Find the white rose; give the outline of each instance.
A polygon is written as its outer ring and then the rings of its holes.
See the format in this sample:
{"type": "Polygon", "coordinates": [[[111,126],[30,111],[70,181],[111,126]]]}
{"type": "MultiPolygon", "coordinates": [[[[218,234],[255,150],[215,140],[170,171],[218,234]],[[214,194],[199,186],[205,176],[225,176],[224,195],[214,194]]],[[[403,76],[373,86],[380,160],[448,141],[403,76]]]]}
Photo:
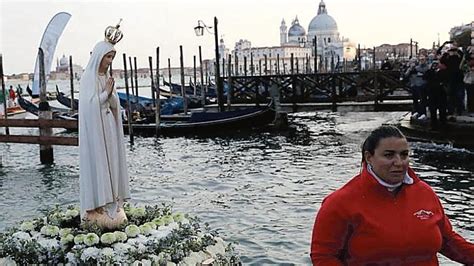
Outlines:
{"type": "Polygon", "coordinates": [[[99,243],[100,238],[94,233],[88,233],[84,238],[83,242],[88,246],[92,246],[99,243]]]}
{"type": "Polygon", "coordinates": [[[20,227],[21,230],[27,232],[32,231],[34,228],[34,226],[33,222],[23,222],[20,227]]]}
{"type": "Polygon", "coordinates": [[[79,211],[75,209],[68,209],[65,213],[65,218],[68,219],[74,218],[78,216],[79,215],[79,211]]]}
{"type": "Polygon", "coordinates": [[[74,237],[72,234],[67,234],[67,235],[63,237],[62,236],[60,241],[62,245],[65,245],[69,243],[74,241],[75,238],[74,237]]]}
{"type": "Polygon", "coordinates": [[[114,234],[117,242],[123,242],[127,240],[127,234],[121,231],[115,231],[114,234]]]}
{"type": "Polygon", "coordinates": [[[64,229],[60,229],[59,232],[59,236],[62,237],[63,237],[71,233],[72,229],[70,228],[62,228],[64,229]]]}
{"type": "Polygon", "coordinates": [[[60,230],[59,227],[51,225],[46,225],[41,228],[41,233],[46,236],[50,236],[53,237],[58,235],[60,230]]]}
{"type": "Polygon", "coordinates": [[[157,226],[154,222],[149,222],[145,223],[145,225],[149,225],[154,231],[157,227],[157,226]]]}
{"type": "Polygon", "coordinates": [[[139,227],[140,231],[141,234],[145,235],[149,235],[152,229],[152,227],[151,226],[147,224],[144,224],[139,227]]]}
{"type": "Polygon", "coordinates": [[[86,261],[90,259],[98,260],[100,255],[100,249],[99,249],[95,247],[89,247],[85,249],[84,249],[81,255],[81,259],[82,261],[86,261]]]}
{"type": "Polygon", "coordinates": [[[106,247],[101,250],[100,255],[103,259],[107,259],[111,258],[115,256],[115,253],[113,249],[111,248],[106,247]]]}
{"type": "Polygon", "coordinates": [[[28,241],[32,239],[31,238],[30,234],[26,232],[18,231],[11,235],[15,238],[19,240],[24,240],[28,241]]]}
{"type": "Polygon", "coordinates": [[[185,218],[184,214],[180,213],[176,213],[172,215],[174,216],[173,217],[174,221],[179,222],[180,222],[185,218]]]}
{"type": "Polygon", "coordinates": [[[100,241],[104,244],[111,244],[115,242],[116,241],[116,237],[114,233],[108,232],[110,233],[105,233],[100,237],[100,241]]]}
{"type": "Polygon", "coordinates": [[[74,237],[74,242],[76,245],[81,244],[84,242],[85,235],[83,234],[79,234],[74,237]]]}
{"type": "Polygon", "coordinates": [[[161,218],[165,225],[167,225],[173,222],[174,222],[174,220],[172,216],[171,215],[168,215],[164,216],[161,218]]]}
{"type": "Polygon", "coordinates": [[[132,237],[132,238],[137,236],[140,232],[140,230],[138,226],[134,225],[130,225],[125,228],[125,233],[126,233],[128,237],[132,237]]]}

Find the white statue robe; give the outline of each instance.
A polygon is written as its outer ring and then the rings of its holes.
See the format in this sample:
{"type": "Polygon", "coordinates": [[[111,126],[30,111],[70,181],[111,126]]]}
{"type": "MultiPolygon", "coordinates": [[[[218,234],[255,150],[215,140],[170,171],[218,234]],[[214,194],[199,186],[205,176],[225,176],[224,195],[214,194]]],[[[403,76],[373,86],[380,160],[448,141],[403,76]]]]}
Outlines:
{"type": "Polygon", "coordinates": [[[127,169],[125,152],[123,128],[118,97],[116,90],[110,97],[104,88],[108,75],[102,77],[98,75],[99,65],[104,55],[113,50],[113,45],[105,41],[99,43],[95,46],[88,64],[81,78],[79,104],[79,139],[80,161],[80,200],[81,218],[85,215],[86,211],[93,210],[99,207],[103,207],[111,218],[115,218],[118,208],[122,206],[123,202],[130,197],[129,179],[127,169]]]}

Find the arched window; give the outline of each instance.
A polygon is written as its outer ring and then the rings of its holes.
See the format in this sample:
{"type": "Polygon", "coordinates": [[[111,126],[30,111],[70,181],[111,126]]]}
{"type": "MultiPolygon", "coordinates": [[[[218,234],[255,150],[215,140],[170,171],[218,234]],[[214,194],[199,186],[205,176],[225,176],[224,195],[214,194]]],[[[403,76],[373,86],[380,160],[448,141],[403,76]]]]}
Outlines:
{"type": "Polygon", "coordinates": [[[330,43],[331,42],[331,38],[328,38],[328,43],[330,43]]]}

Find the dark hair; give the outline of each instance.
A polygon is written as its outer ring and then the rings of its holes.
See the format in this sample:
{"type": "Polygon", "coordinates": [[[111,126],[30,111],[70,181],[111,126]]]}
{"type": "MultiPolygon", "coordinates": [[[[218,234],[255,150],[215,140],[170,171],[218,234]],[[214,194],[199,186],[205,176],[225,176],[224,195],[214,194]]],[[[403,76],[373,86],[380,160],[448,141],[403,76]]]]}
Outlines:
{"type": "Polygon", "coordinates": [[[405,138],[405,137],[401,131],[397,128],[393,126],[383,125],[373,130],[363,143],[361,148],[362,152],[362,162],[365,162],[365,152],[367,151],[373,154],[379,143],[381,139],[392,137],[401,138],[405,138]]]}

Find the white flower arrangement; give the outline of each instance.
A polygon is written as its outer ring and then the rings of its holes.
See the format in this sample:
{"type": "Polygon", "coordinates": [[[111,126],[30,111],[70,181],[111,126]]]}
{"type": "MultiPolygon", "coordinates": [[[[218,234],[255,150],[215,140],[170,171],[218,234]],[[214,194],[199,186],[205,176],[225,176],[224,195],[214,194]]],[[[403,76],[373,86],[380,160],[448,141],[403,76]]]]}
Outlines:
{"type": "Polygon", "coordinates": [[[216,232],[212,231],[207,227],[201,229],[198,219],[181,213],[172,213],[170,207],[166,206],[161,207],[157,206],[133,207],[127,205],[124,209],[129,221],[116,231],[107,231],[89,224],[81,224],[78,208],[69,207],[66,211],[56,208],[52,210],[44,217],[28,221],[22,222],[19,228],[13,228],[0,234],[0,264],[7,262],[13,265],[18,264],[67,264],[71,265],[88,264],[169,265],[195,265],[210,261],[214,264],[241,265],[239,258],[234,253],[231,245],[226,245],[216,232]]]}

